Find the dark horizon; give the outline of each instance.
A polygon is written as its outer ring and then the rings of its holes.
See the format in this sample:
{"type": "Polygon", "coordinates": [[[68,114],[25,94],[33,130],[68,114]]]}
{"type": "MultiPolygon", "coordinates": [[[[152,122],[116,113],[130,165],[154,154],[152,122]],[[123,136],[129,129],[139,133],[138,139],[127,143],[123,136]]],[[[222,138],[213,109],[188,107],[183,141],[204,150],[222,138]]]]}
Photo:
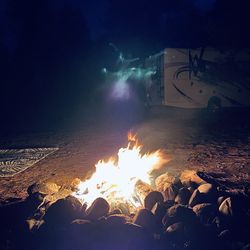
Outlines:
{"type": "Polygon", "coordinates": [[[247,32],[248,28],[248,1],[243,1],[232,2],[224,0],[162,1],[125,1],[119,2],[111,0],[101,1],[82,1],[78,0],[70,1],[36,1],[26,0],[21,2],[15,0],[1,1],[1,30],[0,34],[1,68],[1,91],[2,95],[0,103],[3,108],[1,126],[5,131],[18,130],[18,128],[48,127],[62,124],[86,108],[87,103],[94,102],[96,89],[102,86],[103,79],[101,73],[102,67],[113,65],[117,59],[113,49],[107,44],[111,42],[126,55],[130,55],[134,57],[146,57],[167,47],[200,47],[212,46],[220,49],[231,48],[241,49],[249,47],[250,37],[247,32]]]}

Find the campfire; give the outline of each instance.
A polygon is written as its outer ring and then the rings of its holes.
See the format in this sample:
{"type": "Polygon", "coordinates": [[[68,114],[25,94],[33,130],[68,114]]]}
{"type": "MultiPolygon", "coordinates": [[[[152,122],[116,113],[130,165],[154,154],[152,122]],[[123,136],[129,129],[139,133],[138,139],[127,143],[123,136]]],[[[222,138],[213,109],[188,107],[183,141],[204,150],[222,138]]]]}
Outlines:
{"type": "Polygon", "coordinates": [[[249,228],[250,222],[249,193],[227,189],[214,181],[206,173],[189,169],[184,170],[177,176],[170,173],[170,165],[165,172],[166,164],[169,160],[161,150],[149,153],[143,153],[143,147],[133,134],[129,133],[127,147],[119,149],[116,157],[111,158],[107,161],[101,160],[95,165],[95,171],[90,178],[79,183],[79,179],[73,181],[69,188],[59,186],[55,183],[35,183],[27,188],[28,196],[25,200],[0,206],[0,231],[3,237],[0,241],[0,249],[24,249],[59,250],[104,249],[139,250],[188,249],[192,250],[201,249],[249,249],[249,228]],[[235,248],[236,244],[241,248],[235,248]]]}
{"type": "Polygon", "coordinates": [[[121,204],[126,207],[131,212],[132,212],[143,206],[143,201],[145,197],[155,186],[154,179],[152,174],[154,170],[159,169],[167,160],[162,151],[160,150],[150,153],[142,153],[143,146],[139,143],[135,135],[130,132],[128,134],[128,143],[127,147],[119,149],[116,157],[111,157],[108,161],[100,160],[95,166],[95,171],[90,178],[80,183],[73,195],[88,206],[91,205],[96,198],[101,197],[107,200],[113,209],[119,208],[121,204]]]}

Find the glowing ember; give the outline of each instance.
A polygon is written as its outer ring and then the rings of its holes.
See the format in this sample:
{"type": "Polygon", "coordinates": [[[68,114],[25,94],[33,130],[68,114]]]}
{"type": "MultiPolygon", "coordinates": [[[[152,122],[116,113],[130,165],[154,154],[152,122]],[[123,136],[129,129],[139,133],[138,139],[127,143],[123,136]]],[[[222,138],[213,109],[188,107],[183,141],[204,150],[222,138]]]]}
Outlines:
{"type": "Polygon", "coordinates": [[[141,153],[142,145],[139,145],[135,136],[130,133],[129,132],[128,137],[129,142],[127,147],[119,149],[117,156],[117,158],[111,158],[106,162],[102,160],[95,165],[96,170],[90,179],[80,183],[78,187],[78,191],[72,194],[89,206],[98,197],[103,197],[111,204],[117,204],[124,203],[131,207],[135,208],[140,207],[142,202],[136,193],[135,188],[137,182],[140,181],[151,185],[150,176],[151,172],[165,162],[160,151],[159,150],[155,152],[143,154],[141,153]]]}

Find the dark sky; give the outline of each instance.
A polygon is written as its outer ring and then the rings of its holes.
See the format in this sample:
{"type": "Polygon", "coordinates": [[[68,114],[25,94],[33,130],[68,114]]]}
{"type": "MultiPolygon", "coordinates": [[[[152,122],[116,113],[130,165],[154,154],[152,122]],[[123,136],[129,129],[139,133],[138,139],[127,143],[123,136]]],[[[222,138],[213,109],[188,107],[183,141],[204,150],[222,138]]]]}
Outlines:
{"type": "Polygon", "coordinates": [[[127,54],[142,57],[157,52],[165,47],[194,47],[201,46],[232,47],[236,48],[249,47],[250,42],[249,33],[249,1],[245,0],[232,1],[228,0],[156,0],[152,1],[138,0],[129,0],[123,1],[108,0],[0,0],[0,56],[1,93],[0,104],[3,109],[3,116],[13,127],[24,122],[24,126],[35,121],[42,125],[41,121],[58,121],[67,114],[72,114],[72,110],[83,102],[92,99],[92,90],[96,89],[101,82],[99,74],[101,67],[113,63],[109,43],[111,42],[127,54]]]}

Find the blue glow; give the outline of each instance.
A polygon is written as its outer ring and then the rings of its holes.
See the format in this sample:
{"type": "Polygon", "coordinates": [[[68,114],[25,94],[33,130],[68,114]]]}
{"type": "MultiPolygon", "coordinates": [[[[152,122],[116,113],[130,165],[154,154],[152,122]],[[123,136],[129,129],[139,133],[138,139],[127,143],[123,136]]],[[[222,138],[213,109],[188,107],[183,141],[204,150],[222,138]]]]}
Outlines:
{"type": "Polygon", "coordinates": [[[120,79],[121,80],[116,81],[112,89],[111,95],[112,99],[113,99],[120,100],[118,99],[128,100],[130,98],[131,94],[129,86],[126,82],[120,79]]]}
{"type": "Polygon", "coordinates": [[[130,98],[131,96],[131,87],[136,84],[144,84],[145,87],[146,85],[146,81],[150,79],[152,75],[156,73],[156,70],[152,68],[148,68],[146,69],[140,66],[136,67],[133,64],[133,68],[130,64],[139,61],[139,58],[137,58],[125,59],[122,53],[120,51],[118,58],[118,60],[119,70],[115,72],[110,72],[105,68],[103,68],[102,72],[106,74],[108,82],[112,84],[111,97],[113,99],[117,99],[126,100],[130,98]]]}

